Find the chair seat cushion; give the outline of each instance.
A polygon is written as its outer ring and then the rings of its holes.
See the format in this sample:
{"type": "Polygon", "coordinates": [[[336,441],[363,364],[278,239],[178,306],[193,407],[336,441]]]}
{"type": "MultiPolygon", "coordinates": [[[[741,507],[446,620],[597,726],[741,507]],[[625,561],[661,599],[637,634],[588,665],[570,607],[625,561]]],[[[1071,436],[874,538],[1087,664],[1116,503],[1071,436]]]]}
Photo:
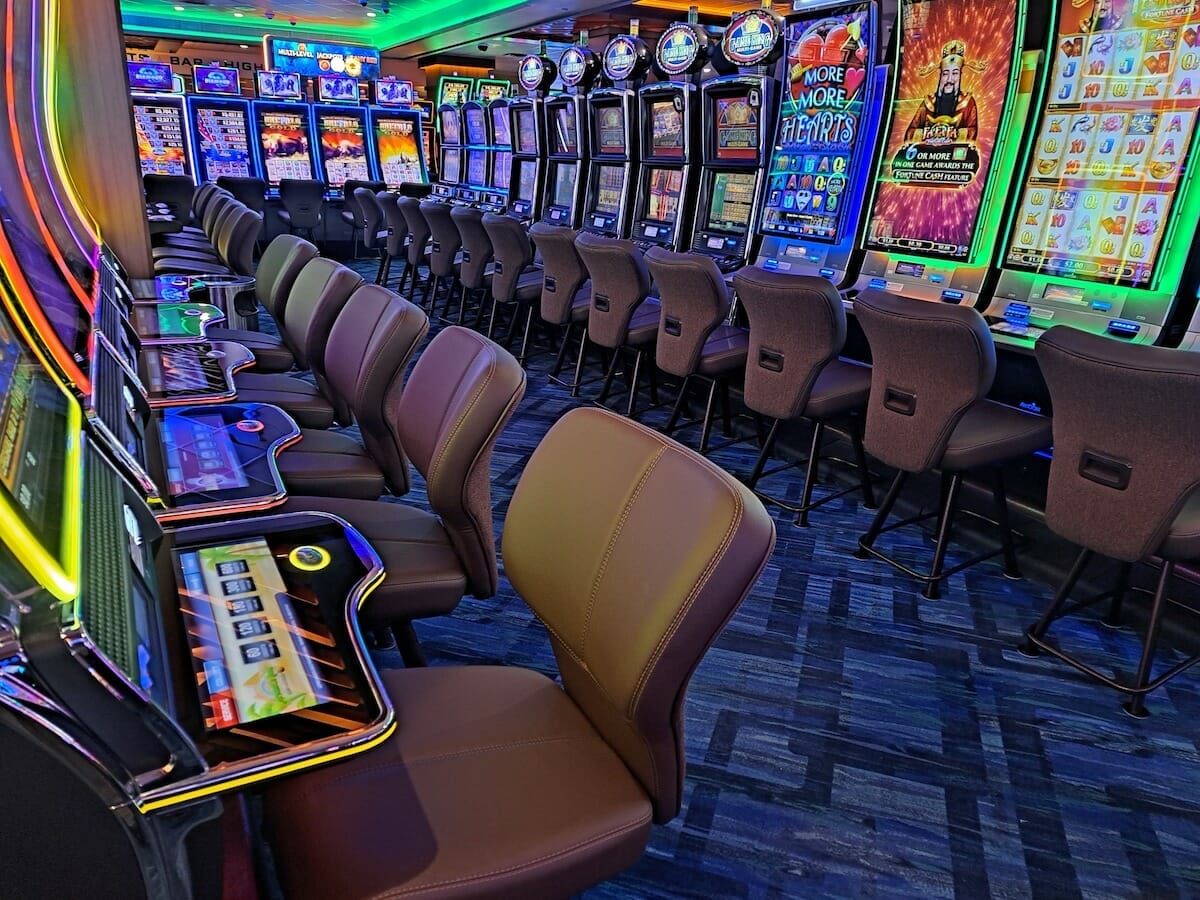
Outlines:
{"type": "Polygon", "coordinates": [[[312,495],[376,500],[385,490],[384,476],[378,465],[361,444],[351,436],[334,431],[315,429],[302,429],[300,442],[284,450],[277,458],[278,467],[289,495],[312,495]]]}
{"type": "Polygon", "coordinates": [[[1159,555],[1169,560],[1191,560],[1200,558],[1200,491],[1194,491],[1174,520],[1159,551],[1159,555]]]}
{"type": "Polygon", "coordinates": [[[281,407],[293,417],[301,428],[323,429],[332,426],[334,419],[334,407],[310,382],[285,375],[249,372],[236,373],[234,380],[238,401],[268,403],[281,407]]]}
{"type": "Polygon", "coordinates": [[[871,379],[871,367],[838,359],[833,359],[821,370],[812,388],[809,399],[802,414],[815,420],[826,420],[845,415],[866,405],[869,396],[871,379]]]}
{"type": "Polygon", "coordinates": [[[262,373],[280,373],[290,371],[295,365],[294,356],[278,336],[252,330],[225,328],[211,328],[206,331],[207,336],[215,340],[226,340],[241,344],[254,354],[256,371],[262,373]]]}
{"type": "Polygon", "coordinates": [[[218,262],[207,262],[191,259],[166,258],[158,260],[154,263],[154,270],[156,274],[171,274],[175,273],[194,274],[230,274],[230,270],[218,262]]]}
{"type": "Polygon", "coordinates": [[[697,372],[706,375],[716,375],[743,368],[747,357],[749,333],[746,329],[733,325],[721,324],[712,332],[702,348],[697,372]]]}
{"type": "Polygon", "coordinates": [[[939,465],[943,470],[960,471],[1017,458],[1049,447],[1052,442],[1050,419],[1001,404],[986,400],[968,409],[953,431],[939,465]]]}
{"type": "Polygon", "coordinates": [[[152,259],[157,260],[170,257],[180,259],[194,259],[202,261],[214,261],[219,259],[217,251],[210,246],[183,246],[168,245],[152,248],[152,259]]]}
{"type": "Polygon", "coordinates": [[[354,228],[358,228],[362,226],[358,218],[353,211],[344,209],[340,213],[342,220],[354,228]]]}
{"type": "Polygon", "coordinates": [[[392,501],[336,498],[294,497],[284,503],[280,511],[320,511],[339,516],[357,529],[380,556],[385,568],[384,579],[365,601],[360,613],[365,623],[376,625],[447,614],[456,607],[468,589],[462,566],[439,519],[425,510],[392,501]]]}
{"type": "Polygon", "coordinates": [[[278,218],[282,221],[289,224],[291,223],[291,216],[289,211],[285,209],[280,209],[276,211],[276,213],[278,218]]]}
{"type": "Polygon", "coordinates": [[[655,299],[647,299],[640,304],[634,312],[629,325],[627,343],[632,346],[638,346],[655,341],[657,337],[661,316],[661,303],[655,299]]]}
{"type": "Polygon", "coordinates": [[[617,873],[641,857],[650,828],[650,804],[639,785],[566,694],[544,675],[514,667],[459,666],[384,671],[383,678],[400,726],[382,746],[345,762],[273,784],[266,794],[266,819],[287,896],[295,898],[430,897],[567,897],[617,873]]]}

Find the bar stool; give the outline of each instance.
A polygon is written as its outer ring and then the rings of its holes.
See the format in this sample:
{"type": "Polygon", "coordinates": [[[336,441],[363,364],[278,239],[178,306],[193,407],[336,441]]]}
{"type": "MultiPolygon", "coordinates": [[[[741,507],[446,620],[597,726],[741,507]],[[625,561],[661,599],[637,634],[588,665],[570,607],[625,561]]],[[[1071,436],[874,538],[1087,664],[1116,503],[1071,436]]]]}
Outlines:
{"type": "Polygon", "coordinates": [[[460,268],[461,300],[457,322],[461,324],[465,316],[467,302],[470,297],[478,296],[479,302],[473,327],[478,330],[481,326],[486,307],[486,298],[492,274],[493,250],[490,238],[482,223],[483,213],[473,207],[456,206],[451,209],[451,217],[459,232],[462,243],[462,260],[460,268]]]}
{"type": "Polygon", "coordinates": [[[387,242],[391,232],[386,222],[384,209],[371,189],[364,187],[355,189],[354,198],[363,215],[363,241],[364,249],[377,251],[379,255],[379,263],[374,284],[382,284],[388,259],[387,242]]]}
{"type": "MultiPolygon", "coordinates": [[[[634,358],[626,416],[634,416],[642,364],[647,351],[651,349],[658,335],[661,312],[659,301],[650,297],[650,278],[640,249],[630,241],[609,238],[584,232],[577,236],[576,248],[589,273],[592,284],[592,295],[588,318],[587,337],[589,341],[612,352],[612,358],[607,368],[602,389],[596,402],[601,405],[606,401],[623,352],[632,350],[634,358]]],[[[572,393],[576,396],[582,373],[584,355],[582,348],[577,365],[575,386],[572,393]]],[[[651,366],[652,403],[658,402],[656,377],[651,366]]]]}
{"type": "Polygon", "coordinates": [[[388,287],[392,262],[397,259],[404,261],[409,234],[407,222],[398,206],[399,195],[390,191],[384,190],[376,193],[375,198],[382,212],[387,231],[387,236],[383,249],[384,255],[382,271],[379,284],[388,287]]]}
{"type": "Polygon", "coordinates": [[[827,422],[839,419],[849,419],[849,431],[865,507],[876,507],[862,441],[862,415],[870,393],[871,368],[841,359],[847,327],[844,305],[839,292],[824,278],[781,274],[752,266],[739,270],[732,280],[750,325],[748,360],[745,373],[743,402],[750,411],[773,420],[746,484],[755,491],[762,477],[796,467],[795,461],[766,472],[766,466],[784,423],[801,417],[811,421],[813,428],[800,505],[793,505],[758,492],[760,497],[797,514],[797,525],[808,526],[808,512],[856,489],[848,488],[830,492],[814,502],[813,497],[827,422]]]}
{"type": "Polygon", "coordinates": [[[1003,552],[1007,577],[1020,578],[1008,513],[1001,464],[1051,446],[1051,420],[985,399],[995,376],[995,348],[985,320],[974,308],[911,299],[869,289],[856,298],[854,308],[872,350],[873,366],[864,440],[867,452],[898,471],[868,531],[859,540],[858,558],[877,557],[925,584],[924,596],[937,599],[941,580],[974,564],[1003,552]],[[1001,533],[1001,548],[972,558],[946,569],[944,563],[964,471],[991,467],[996,521],[1001,533]],[[918,572],[873,547],[879,534],[938,515],[937,536],[932,565],[927,573],[918,572]],[[909,475],[936,469],[942,472],[942,499],[939,512],[919,515],[883,527],[909,475]]]}
{"type": "Polygon", "coordinates": [[[1195,654],[1152,677],[1152,666],[1173,576],[1178,563],[1200,557],[1200,355],[1145,345],[1136,345],[1058,325],[1040,336],[1034,350],[1053,402],[1053,451],[1046,502],[1046,525],[1083,549],[1040,621],[1029,628],[1020,650],[1030,656],[1044,649],[1080,671],[1129,696],[1123,707],[1133,716],[1146,716],[1145,695],[1199,661],[1195,654]],[[1112,599],[1106,624],[1119,626],[1133,563],[1149,561],[1157,556],[1161,566],[1143,639],[1141,660],[1131,682],[1109,676],[1046,639],[1046,631],[1055,620],[1105,599],[1112,599]],[[1095,554],[1121,561],[1115,590],[1066,605],[1080,577],[1095,554]]]}
{"type": "Polygon", "coordinates": [[[655,364],[661,370],[682,379],[677,400],[663,433],[673,435],[690,391],[696,381],[708,383],[709,387],[699,447],[701,454],[707,454],[717,391],[722,394],[726,434],[732,434],[729,394],[729,378],[745,369],[749,336],[745,329],[726,322],[731,303],[721,272],[711,258],[702,254],[676,253],[660,247],[652,247],[645,253],[645,262],[657,288],[661,306],[661,320],[655,350],[655,364]]]}
{"type": "Polygon", "coordinates": [[[343,202],[343,208],[341,212],[341,220],[351,227],[352,258],[357,260],[358,234],[363,231],[365,219],[365,213],[354,192],[360,188],[368,188],[373,194],[386,189],[386,184],[382,182],[369,181],[358,179],[348,179],[342,184],[343,202]]]}
{"type": "Polygon", "coordinates": [[[498,313],[502,305],[513,307],[512,315],[504,346],[510,345],[520,322],[524,317],[524,333],[518,361],[525,366],[532,321],[533,304],[540,298],[543,285],[542,268],[534,266],[534,251],[527,232],[518,220],[509,216],[485,213],[481,221],[493,248],[493,273],[491,282],[492,302],[487,335],[493,338],[498,313]]]}
{"type": "Polygon", "coordinates": [[[282,179],[278,185],[280,202],[284,208],[277,211],[277,216],[288,228],[289,232],[294,234],[304,232],[311,241],[319,243],[315,237],[315,228],[322,224],[325,184],[319,181],[303,179],[282,179]]]}
{"type": "Polygon", "coordinates": [[[543,322],[561,327],[560,347],[549,376],[555,380],[561,371],[574,327],[581,325],[581,343],[586,340],[586,327],[591,301],[591,287],[587,270],[575,247],[575,242],[578,232],[566,227],[537,222],[529,227],[529,234],[543,261],[543,285],[540,299],[539,314],[543,322]]]}
{"type": "Polygon", "coordinates": [[[444,283],[446,292],[444,310],[448,313],[458,281],[462,243],[458,229],[450,214],[451,206],[439,201],[421,201],[420,208],[429,226],[432,238],[429,259],[430,277],[425,296],[428,300],[427,310],[432,316],[437,303],[439,289],[444,283]]]}
{"type": "Polygon", "coordinates": [[[397,207],[404,219],[407,236],[405,247],[405,266],[401,273],[398,292],[404,293],[406,281],[410,283],[410,293],[415,297],[418,286],[420,266],[428,262],[428,244],[431,236],[430,227],[420,208],[422,202],[412,197],[398,196],[397,207]]]}

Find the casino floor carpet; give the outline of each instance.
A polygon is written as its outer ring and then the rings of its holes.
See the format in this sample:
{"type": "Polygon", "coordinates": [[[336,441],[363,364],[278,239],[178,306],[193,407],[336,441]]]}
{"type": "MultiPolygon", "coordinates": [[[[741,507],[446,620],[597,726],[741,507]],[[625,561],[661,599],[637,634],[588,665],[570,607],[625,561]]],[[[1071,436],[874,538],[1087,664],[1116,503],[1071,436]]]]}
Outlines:
{"type": "MultiPolygon", "coordinates": [[[[882,564],[849,555],[871,518],[853,493],[818,510],[806,529],[776,508],[778,547],[761,580],[694,674],[686,706],[687,775],[683,811],[673,823],[655,828],[642,862],[584,896],[589,900],[607,898],[1040,897],[1200,896],[1200,699],[1195,672],[1150,695],[1150,718],[1138,721],[1122,713],[1117,696],[1048,657],[1028,660],[1015,649],[1023,628],[1037,617],[1052,591],[1045,583],[1006,580],[994,561],[951,577],[941,601],[925,601],[913,584],[882,564]]],[[[502,577],[499,596],[484,602],[466,598],[452,616],[416,623],[432,665],[501,663],[554,672],[546,633],[502,577]]],[[[523,467],[544,432],[577,401],[546,377],[552,357],[543,352],[531,361],[528,392],[493,459],[493,496],[498,527],[523,467]]],[[[1138,659],[1138,635],[1067,622],[1055,631],[1127,675],[1138,659]]],[[[744,446],[717,452],[713,459],[734,472],[748,472],[755,451],[744,446]]],[[[880,543],[885,549],[930,547],[924,537],[893,534],[880,543]]],[[[800,475],[775,475],[776,493],[799,497],[800,475]]],[[[400,665],[396,653],[379,653],[380,665],[400,665]]],[[[661,425],[666,413],[654,411],[644,421],[661,425]]],[[[420,483],[405,502],[424,502],[420,483]]],[[[370,279],[375,264],[359,263],[370,279]]]]}

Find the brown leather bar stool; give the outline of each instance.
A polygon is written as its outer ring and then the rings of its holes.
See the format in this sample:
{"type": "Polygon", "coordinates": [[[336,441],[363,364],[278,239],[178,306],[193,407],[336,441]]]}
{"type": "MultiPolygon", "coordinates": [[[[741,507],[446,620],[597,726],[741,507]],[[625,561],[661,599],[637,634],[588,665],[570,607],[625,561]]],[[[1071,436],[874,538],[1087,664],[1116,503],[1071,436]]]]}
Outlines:
{"type": "Polygon", "coordinates": [[[326,187],[321,181],[284,178],[278,184],[279,198],[283,208],[277,211],[277,216],[287,227],[290,233],[304,232],[310,240],[316,243],[315,228],[323,223],[323,206],[326,187]]]}
{"type": "Polygon", "coordinates": [[[330,330],[349,297],[363,282],[361,276],[341,264],[318,256],[309,261],[298,275],[284,312],[282,330],[286,335],[298,367],[311,370],[316,383],[283,374],[240,372],[235,375],[234,381],[239,401],[269,403],[279,406],[289,413],[302,428],[329,428],[335,421],[348,424],[353,416],[347,406],[334,395],[325,378],[325,350],[330,330]]]}
{"type": "Polygon", "coordinates": [[[482,218],[482,225],[493,247],[492,304],[487,333],[490,338],[494,336],[500,306],[512,306],[512,315],[504,346],[510,346],[519,324],[524,318],[523,338],[518,360],[525,366],[531,328],[533,304],[540,299],[543,283],[542,269],[534,266],[534,248],[525,229],[517,219],[504,215],[485,213],[482,218]]]}
{"type": "Polygon", "coordinates": [[[1123,707],[1133,716],[1144,717],[1146,695],[1200,660],[1195,654],[1152,676],[1153,661],[1177,563],[1200,558],[1200,355],[1175,350],[1132,344],[1058,325],[1040,336],[1034,350],[1053,402],[1053,451],[1046,502],[1046,525],[1083,549],[1047,610],[1027,632],[1021,650],[1031,656],[1044,649],[1084,673],[1129,696],[1123,707]],[[1106,624],[1119,626],[1133,564],[1156,558],[1161,566],[1144,634],[1140,662],[1131,682],[1110,676],[1051,642],[1045,634],[1055,620],[1104,599],[1112,599],[1106,624]],[[1067,605],[1080,576],[1096,554],[1121,561],[1116,589],[1067,605]]]}
{"type": "Polygon", "coordinates": [[[398,503],[336,498],[292,498],[283,505],[283,510],[316,509],[337,515],[354,525],[380,554],[388,574],[360,610],[364,624],[374,628],[391,626],[408,665],[424,663],[411,620],[450,613],[466,593],[482,599],[494,596],[498,583],[490,488],[490,460],[495,443],[525,392],[525,373],[509,353],[485,337],[461,326],[450,326],[439,332],[421,353],[388,420],[395,441],[425,480],[429,511],[398,503]]]}
{"type": "Polygon", "coordinates": [[[493,249],[490,239],[482,223],[483,212],[472,207],[454,206],[451,210],[451,217],[459,232],[462,244],[462,261],[460,267],[461,301],[457,321],[460,325],[465,317],[468,300],[473,297],[478,297],[478,306],[473,328],[480,329],[486,307],[486,297],[492,275],[493,249]]]}
{"type": "MultiPolygon", "coordinates": [[[[607,398],[623,352],[629,350],[635,354],[626,415],[634,415],[643,359],[652,349],[658,333],[661,311],[659,301],[650,297],[650,278],[640,249],[630,241],[609,238],[584,232],[577,236],[576,248],[588,271],[593,286],[586,338],[592,343],[612,352],[601,392],[596,402],[603,405],[607,398]]],[[[581,348],[572,395],[577,395],[584,362],[584,354],[581,348]]],[[[652,402],[658,402],[654,368],[651,364],[652,402]]]]}
{"type": "Polygon", "coordinates": [[[189,274],[228,274],[249,275],[253,273],[253,261],[257,238],[262,226],[262,216],[238,203],[233,214],[223,220],[214,239],[215,258],[207,259],[181,251],[183,255],[162,257],[155,260],[154,269],[156,274],[184,273],[189,274]]]}
{"type": "Polygon", "coordinates": [[[697,381],[708,383],[709,388],[699,448],[702,455],[708,452],[716,396],[719,389],[722,395],[726,435],[732,435],[729,394],[729,378],[742,372],[746,364],[749,335],[746,329],[727,323],[731,302],[722,274],[711,258],[700,254],[678,253],[653,246],[645,255],[646,264],[657,288],[662,310],[655,352],[655,363],[659,369],[682,379],[678,397],[664,432],[673,435],[685,406],[689,391],[697,381]]]}
{"type": "Polygon", "coordinates": [[[798,507],[759,493],[766,500],[798,514],[797,525],[808,526],[808,512],[858,488],[831,491],[814,502],[811,497],[818,478],[825,429],[830,420],[847,419],[865,507],[876,507],[862,440],[862,415],[870,392],[871,368],[839,358],[845,342],[847,326],[845,309],[840,294],[825,278],[780,274],[751,266],[737,271],[732,281],[750,324],[750,341],[742,401],[749,410],[773,421],[746,484],[755,491],[761,478],[796,466],[795,462],[765,471],[783,423],[800,418],[809,419],[813,428],[802,496],[798,507]]]}
{"type": "Polygon", "coordinates": [[[1051,446],[1051,420],[985,399],[995,377],[995,348],[985,320],[974,308],[911,299],[870,289],[856,297],[854,309],[872,350],[873,366],[864,441],[867,452],[898,471],[868,531],[859,540],[858,558],[877,557],[924,583],[926,598],[938,598],[940,581],[975,563],[1003,553],[1006,577],[1020,578],[1008,513],[1002,465],[1051,446]],[[992,469],[996,521],[1001,535],[1001,547],[945,569],[944,563],[964,472],[985,467],[992,469]],[[879,534],[938,515],[937,538],[930,571],[921,573],[874,548],[879,534]],[[938,512],[920,515],[883,527],[909,475],[938,469],[942,474],[942,501],[938,512]]]}
{"type": "Polygon", "coordinates": [[[614,875],[641,858],[653,823],[666,823],[678,815],[685,786],[684,700],[691,674],[756,581],[774,545],[774,526],[756,497],[727,474],[662,435],[606,411],[587,409],[569,412],[549,431],[527,465],[510,505],[503,531],[504,567],[515,588],[549,630],[563,683],[518,667],[456,666],[383,671],[383,679],[401,725],[380,747],[346,761],[272,783],[265,794],[265,824],[286,894],[294,900],[334,897],[491,898],[569,897],[614,875]]]}
{"type": "Polygon", "coordinates": [[[342,184],[343,208],[340,213],[342,221],[351,227],[352,259],[358,259],[358,236],[362,232],[365,221],[365,212],[355,196],[354,192],[360,188],[369,189],[373,194],[386,190],[386,184],[382,182],[370,181],[358,179],[348,179],[342,184]]]}
{"type": "Polygon", "coordinates": [[[283,451],[277,459],[278,469],[289,494],[377,499],[386,489],[398,496],[407,493],[411,483],[407,457],[392,423],[392,411],[402,391],[403,377],[411,357],[428,332],[429,319],[419,307],[380,285],[363,285],[353,292],[331,327],[326,348],[326,374],[331,391],[347,405],[361,434],[362,444],[350,435],[331,430],[301,429],[301,441],[283,451]]]}
{"type": "Polygon", "coordinates": [[[389,258],[387,245],[390,234],[390,229],[386,221],[385,212],[377,197],[375,192],[365,187],[355,189],[355,199],[363,214],[363,249],[377,251],[379,258],[379,263],[374,284],[382,284],[389,258]]]}
{"type": "Polygon", "coordinates": [[[392,262],[398,259],[405,263],[409,234],[408,225],[398,205],[399,194],[384,190],[376,193],[376,199],[382,211],[387,230],[387,236],[384,248],[385,257],[379,283],[385,287],[389,285],[392,262]]]}
{"type": "MultiPolygon", "coordinates": [[[[287,234],[278,236],[267,245],[255,271],[255,299],[275,322],[280,331],[284,307],[300,272],[309,261],[318,255],[317,247],[299,237],[287,234]]],[[[212,340],[230,340],[246,346],[254,354],[256,371],[270,373],[286,372],[294,367],[295,359],[282,334],[274,335],[253,330],[222,328],[209,328],[206,333],[212,340]]]]}
{"type": "Polygon", "coordinates": [[[587,270],[575,247],[577,232],[570,228],[537,222],[529,227],[529,235],[541,257],[543,265],[543,285],[540,299],[539,314],[544,323],[557,326],[561,329],[560,346],[549,376],[555,380],[561,371],[575,325],[581,325],[581,342],[586,340],[586,328],[591,298],[591,287],[587,270]]]}
{"type": "Polygon", "coordinates": [[[420,208],[431,230],[431,249],[429,257],[430,278],[422,304],[432,317],[437,304],[439,290],[444,284],[446,289],[444,310],[448,314],[458,280],[462,243],[458,229],[450,214],[451,207],[442,201],[421,201],[420,208]]]}
{"type": "Polygon", "coordinates": [[[421,210],[421,201],[411,197],[401,196],[397,200],[397,207],[404,219],[407,235],[404,258],[405,262],[397,289],[402,295],[405,291],[405,284],[408,283],[410,296],[415,298],[420,278],[419,266],[428,264],[429,251],[428,246],[431,235],[430,227],[421,210]]]}
{"type": "Polygon", "coordinates": [[[212,257],[216,255],[215,238],[224,222],[246,207],[223,190],[207,207],[202,218],[199,231],[195,232],[187,231],[163,236],[152,249],[152,258],[156,260],[170,256],[185,257],[192,254],[193,258],[212,257]]]}

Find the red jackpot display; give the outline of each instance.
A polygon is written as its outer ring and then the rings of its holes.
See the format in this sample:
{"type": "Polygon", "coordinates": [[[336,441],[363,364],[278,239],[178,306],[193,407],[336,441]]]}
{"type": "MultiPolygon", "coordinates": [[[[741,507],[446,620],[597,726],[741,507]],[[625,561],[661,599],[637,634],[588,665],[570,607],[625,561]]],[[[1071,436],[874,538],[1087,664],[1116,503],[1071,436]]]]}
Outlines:
{"type": "Polygon", "coordinates": [[[1148,0],[1101,0],[1083,5],[1063,0],[1050,89],[1013,226],[1005,267],[1143,288],[1153,282],[1164,236],[1192,142],[1200,99],[1200,11],[1197,4],[1148,0]]]}
{"type": "Polygon", "coordinates": [[[1016,26],[1016,5],[1009,0],[926,0],[922,27],[905,31],[903,60],[865,245],[870,248],[965,260],[970,256],[992,157],[998,138],[1011,74],[1016,26]]]}

